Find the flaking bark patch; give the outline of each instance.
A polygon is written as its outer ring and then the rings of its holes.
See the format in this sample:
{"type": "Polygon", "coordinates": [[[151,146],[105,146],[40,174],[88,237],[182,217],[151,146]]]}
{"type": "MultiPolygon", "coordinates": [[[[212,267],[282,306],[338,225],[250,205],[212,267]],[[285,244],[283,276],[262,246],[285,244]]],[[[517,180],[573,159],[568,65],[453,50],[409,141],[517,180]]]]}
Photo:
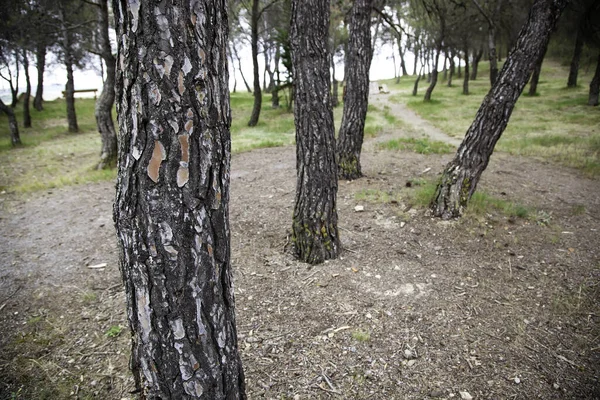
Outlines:
{"type": "Polygon", "coordinates": [[[155,141],[153,151],[152,157],[148,165],[147,170],[148,175],[153,182],[157,183],[159,179],[159,174],[160,168],[162,161],[166,159],[166,153],[164,147],[160,141],[155,141]]]}

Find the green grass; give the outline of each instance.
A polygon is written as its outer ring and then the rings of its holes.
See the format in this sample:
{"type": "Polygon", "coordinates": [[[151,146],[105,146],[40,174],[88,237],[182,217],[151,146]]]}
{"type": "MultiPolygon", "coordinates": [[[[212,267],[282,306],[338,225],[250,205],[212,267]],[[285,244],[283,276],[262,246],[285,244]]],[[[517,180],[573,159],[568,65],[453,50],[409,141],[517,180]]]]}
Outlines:
{"type": "MultiPolygon", "coordinates": [[[[527,86],[517,103],[506,130],[497,144],[496,149],[512,154],[533,157],[582,170],[588,176],[595,177],[600,176],[600,114],[596,109],[587,105],[588,85],[593,73],[593,69],[581,68],[579,72],[579,86],[571,89],[565,88],[569,69],[551,60],[545,60],[538,89],[538,96],[527,96],[527,86]]],[[[430,102],[423,102],[423,95],[428,84],[422,80],[418,96],[411,96],[413,77],[407,77],[400,85],[390,84],[394,88],[403,92],[391,96],[390,100],[406,104],[421,116],[450,136],[462,138],[471,124],[483,98],[489,90],[488,63],[482,62],[480,66],[477,80],[469,82],[470,95],[462,95],[462,79],[454,78],[452,87],[447,87],[444,81],[440,80],[434,91],[430,102]]]]}
{"type": "Polygon", "coordinates": [[[391,191],[383,191],[375,189],[364,189],[359,191],[355,195],[355,200],[359,201],[363,201],[373,203],[389,203],[393,201],[398,201],[400,197],[399,193],[395,193],[391,191]]]}
{"type": "Polygon", "coordinates": [[[360,342],[366,342],[370,340],[370,333],[360,330],[356,330],[352,332],[352,338],[360,342]]]}
{"type": "Polygon", "coordinates": [[[435,141],[424,138],[419,139],[413,138],[400,138],[398,139],[393,139],[382,143],[378,145],[379,149],[401,151],[412,151],[419,154],[445,154],[454,153],[457,149],[453,146],[439,141],[435,141]]]}

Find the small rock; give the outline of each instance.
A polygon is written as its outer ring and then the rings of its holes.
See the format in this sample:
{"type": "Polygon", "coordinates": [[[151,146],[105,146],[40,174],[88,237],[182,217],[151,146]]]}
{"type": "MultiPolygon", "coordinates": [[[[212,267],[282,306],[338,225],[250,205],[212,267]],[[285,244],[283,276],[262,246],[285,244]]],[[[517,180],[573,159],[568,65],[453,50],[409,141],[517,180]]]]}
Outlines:
{"type": "Polygon", "coordinates": [[[402,228],[407,224],[403,221],[400,222],[400,227],[402,228]]]}
{"type": "Polygon", "coordinates": [[[472,400],[473,398],[470,394],[469,392],[465,391],[460,391],[459,393],[461,397],[462,400],[472,400]]]}
{"type": "Polygon", "coordinates": [[[300,400],[300,396],[301,395],[298,394],[294,395],[294,400],[300,400]]]}
{"type": "Polygon", "coordinates": [[[364,210],[364,206],[360,205],[356,205],[358,206],[355,206],[354,210],[356,211],[354,212],[363,212],[364,210]]]}
{"type": "Polygon", "coordinates": [[[407,365],[408,367],[412,367],[416,362],[416,360],[412,359],[408,361],[407,360],[407,365]]]}
{"type": "Polygon", "coordinates": [[[514,383],[516,384],[520,384],[521,382],[520,378],[519,377],[515,377],[514,379],[514,383]]]}
{"type": "Polygon", "coordinates": [[[408,360],[410,360],[416,358],[415,353],[409,349],[405,349],[404,352],[404,357],[408,360]]]}
{"type": "Polygon", "coordinates": [[[444,395],[444,391],[439,389],[437,389],[430,392],[429,396],[433,398],[443,397],[444,395]]]}
{"type": "Polygon", "coordinates": [[[559,384],[555,382],[553,385],[553,387],[555,390],[559,390],[560,388],[559,384]]]}

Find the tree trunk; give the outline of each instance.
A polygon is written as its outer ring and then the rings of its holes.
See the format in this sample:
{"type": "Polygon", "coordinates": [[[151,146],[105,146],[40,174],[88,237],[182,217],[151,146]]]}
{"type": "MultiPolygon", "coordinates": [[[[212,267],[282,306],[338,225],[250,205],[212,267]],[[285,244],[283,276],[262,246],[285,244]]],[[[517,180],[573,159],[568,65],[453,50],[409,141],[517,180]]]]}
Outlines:
{"type": "Polygon", "coordinates": [[[452,87],[452,80],[455,73],[455,62],[454,60],[455,56],[454,52],[451,52],[450,55],[449,62],[450,64],[448,81],[447,85],[448,87],[452,87]]]}
{"type": "Polygon", "coordinates": [[[412,95],[415,96],[417,96],[419,83],[423,75],[423,71],[424,67],[422,65],[421,69],[418,74],[413,87],[412,95]]]}
{"type": "Polygon", "coordinates": [[[469,62],[468,51],[469,47],[466,43],[464,47],[465,57],[465,62],[463,84],[463,89],[462,94],[464,95],[468,95],[469,93],[469,81],[470,77],[469,72],[469,62]]]}
{"type": "Polygon", "coordinates": [[[424,101],[430,101],[431,99],[431,95],[437,83],[438,77],[438,66],[439,58],[441,51],[441,46],[438,46],[433,62],[433,68],[431,72],[431,81],[429,86],[426,91],[424,98],[424,101]]]}
{"type": "Polygon", "coordinates": [[[64,61],[67,73],[67,81],[65,89],[65,94],[68,125],[68,131],[72,133],[78,132],[78,126],[75,108],[74,87],[73,66],[74,64],[72,52],[72,40],[70,31],[66,26],[66,22],[65,13],[61,3],[59,11],[61,22],[63,26],[63,33],[62,44],[64,55],[64,61]]]}
{"type": "Polygon", "coordinates": [[[583,34],[581,29],[577,29],[577,34],[576,38],[574,51],[572,59],[570,65],[570,70],[568,78],[567,87],[572,88],[577,86],[577,80],[580,61],[581,56],[584,42],[583,38],[583,34]]]}
{"type": "Polygon", "coordinates": [[[131,367],[141,399],[246,399],[244,377],[238,350],[231,268],[229,219],[230,131],[231,118],[226,51],[228,29],[225,0],[199,0],[187,2],[152,3],[116,0],[113,4],[118,42],[117,107],[120,136],[117,190],[114,208],[114,216],[120,247],[120,267],[125,286],[129,323],[132,335],[131,367]]]}
{"type": "Polygon", "coordinates": [[[492,87],[497,79],[498,71],[498,64],[496,50],[496,28],[493,23],[489,25],[488,36],[488,54],[490,65],[490,81],[492,87]]]}
{"type": "Polygon", "coordinates": [[[37,85],[36,92],[33,104],[35,109],[38,111],[43,111],[43,85],[44,79],[45,61],[46,53],[47,49],[45,44],[39,44],[37,48],[36,55],[36,65],[38,73],[37,76],[37,85]]]}
{"type": "Polygon", "coordinates": [[[545,48],[544,51],[542,55],[538,61],[537,62],[531,75],[531,76],[528,95],[533,96],[537,95],[537,86],[538,84],[542,66],[546,50],[545,48]]]}
{"type": "Polygon", "coordinates": [[[273,73],[276,77],[271,94],[272,98],[272,108],[279,108],[280,106],[279,92],[280,78],[279,66],[280,56],[280,47],[276,43],[275,60],[275,65],[273,73]]]}
{"type": "MultiPolygon", "coordinates": [[[[335,63],[333,55],[333,49],[330,49],[330,65],[332,73],[333,90],[332,103],[332,107],[336,108],[339,104],[339,83],[336,78],[336,74],[335,63]]],[[[347,59],[346,57],[346,61],[347,63],[347,59]]]]}
{"type": "Polygon", "coordinates": [[[116,166],[117,158],[117,137],[112,116],[112,110],[115,99],[115,73],[116,61],[112,53],[109,36],[109,23],[108,0],[101,0],[99,4],[98,13],[98,23],[99,29],[98,33],[102,60],[106,65],[106,78],[103,84],[102,92],[97,100],[95,108],[95,114],[98,130],[101,136],[102,146],[100,160],[97,166],[97,169],[111,168],[116,166]]]}
{"type": "Polygon", "coordinates": [[[258,33],[259,11],[260,0],[253,0],[251,18],[251,48],[253,67],[253,75],[254,81],[253,88],[254,100],[253,107],[250,119],[248,123],[248,126],[252,127],[257,125],[260,115],[262,103],[262,94],[260,80],[258,61],[258,33]]]}
{"type": "Polygon", "coordinates": [[[335,160],[335,144],[333,114],[331,105],[328,41],[330,6],[329,0],[292,0],[291,37],[293,72],[295,87],[294,91],[295,103],[294,108],[296,131],[297,154],[296,158],[297,178],[296,194],[292,228],[292,238],[297,257],[304,262],[315,264],[337,257],[340,247],[338,234],[336,201],[337,191],[337,168],[335,160]]]}
{"type": "Polygon", "coordinates": [[[413,75],[416,75],[417,73],[417,67],[419,55],[419,49],[417,48],[416,47],[414,55],[413,68],[413,75]]]}
{"type": "Polygon", "coordinates": [[[600,54],[599,54],[597,63],[595,73],[591,82],[590,85],[588,101],[588,105],[593,106],[599,106],[600,80],[600,54]]]}
{"type": "Polygon", "coordinates": [[[460,216],[476,188],[481,175],[487,166],[495,145],[506,127],[515,104],[526,84],[529,76],[546,47],[551,33],[568,0],[536,0],[530,12],[528,21],[522,29],[516,44],[506,61],[494,85],[484,100],[454,158],[445,168],[431,204],[432,213],[437,217],[448,218],[460,216]]]}
{"type": "MultiPolygon", "coordinates": [[[[457,74],[457,78],[462,78],[461,60],[460,53],[457,54],[458,61],[457,74]]],[[[468,53],[465,53],[465,61],[467,61],[468,57],[468,53]]]]}
{"type": "Polygon", "coordinates": [[[29,62],[27,52],[24,48],[22,53],[23,60],[23,64],[26,81],[26,90],[23,97],[23,122],[25,128],[31,128],[32,125],[30,109],[31,86],[31,82],[28,67],[29,69],[29,62]]]}
{"type": "Polygon", "coordinates": [[[252,93],[252,90],[244,76],[242,69],[241,60],[241,59],[234,44],[232,47],[234,56],[236,57],[238,64],[238,69],[242,78],[242,80],[246,88],[248,93],[252,93]]]}
{"type": "Polygon", "coordinates": [[[9,128],[11,135],[11,140],[12,146],[17,146],[22,144],[21,141],[19,132],[18,125],[13,108],[8,106],[0,99],[0,111],[5,113],[7,115],[9,124],[9,128]]]}
{"type": "Polygon", "coordinates": [[[477,53],[473,52],[473,60],[470,78],[470,80],[475,80],[477,79],[478,71],[478,65],[483,55],[483,50],[481,47],[477,53]]]}
{"type": "Polygon", "coordinates": [[[348,75],[345,79],[347,83],[344,95],[344,107],[337,145],[337,153],[338,173],[340,178],[350,180],[356,179],[362,176],[360,160],[361,149],[364,136],[364,127],[368,106],[369,84],[369,72],[372,53],[370,31],[370,17],[373,0],[356,0],[353,4],[348,47],[349,53],[346,58],[348,75]]]}
{"type": "Polygon", "coordinates": [[[408,75],[406,67],[406,65],[404,57],[404,52],[406,51],[402,50],[402,49],[400,45],[400,39],[399,42],[399,50],[400,62],[400,66],[402,74],[402,76],[406,76],[408,75]]]}

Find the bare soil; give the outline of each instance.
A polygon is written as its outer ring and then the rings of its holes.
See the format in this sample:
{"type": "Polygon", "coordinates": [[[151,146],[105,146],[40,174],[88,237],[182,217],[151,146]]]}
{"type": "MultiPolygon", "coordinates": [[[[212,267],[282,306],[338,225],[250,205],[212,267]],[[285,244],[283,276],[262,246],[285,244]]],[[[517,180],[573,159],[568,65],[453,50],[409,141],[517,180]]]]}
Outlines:
{"type": "MultiPolygon", "coordinates": [[[[339,184],[338,205],[343,251],[339,259],[314,267],[296,261],[290,253],[289,231],[295,191],[295,153],[293,147],[265,149],[234,155],[232,162],[231,204],[232,260],[235,277],[238,333],[249,398],[290,399],[338,398],[343,399],[600,399],[600,288],[600,218],[600,184],[572,170],[530,159],[495,154],[479,186],[489,194],[537,209],[538,215],[527,219],[511,217],[493,210],[454,221],[433,220],[426,210],[412,205],[410,180],[435,177],[452,156],[380,151],[371,142],[366,142],[362,160],[365,178],[339,184]],[[393,194],[391,201],[357,201],[355,195],[369,189],[393,194]]],[[[113,182],[76,186],[35,194],[26,199],[10,194],[1,194],[0,249],[0,399],[90,398],[109,399],[134,398],[132,379],[128,370],[129,336],[112,218],[113,182]]],[[[407,132],[385,132],[387,138],[402,136],[407,132]]]]}

